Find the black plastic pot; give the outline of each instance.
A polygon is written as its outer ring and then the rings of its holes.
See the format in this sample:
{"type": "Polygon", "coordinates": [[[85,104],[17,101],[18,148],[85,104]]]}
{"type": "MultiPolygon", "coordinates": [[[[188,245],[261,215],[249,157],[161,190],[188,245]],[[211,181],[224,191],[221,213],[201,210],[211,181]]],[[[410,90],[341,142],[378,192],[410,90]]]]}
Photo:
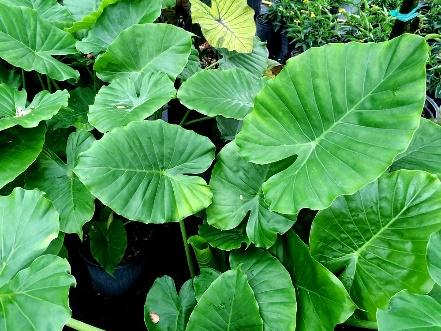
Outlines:
{"type": "Polygon", "coordinates": [[[289,39],[286,33],[284,31],[283,33],[279,34],[280,45],[276,60],[281,63],[284,63],[290,56],[291,51],[290,50],[290,44],[289,39]]]}
{"type": "Polygon", "coordinates": [[[109,275],[104,269],[85,255],[86,254],[81,253],[82,258],[86,263],[92,284],[96,291],[104,295],[111,297],[121,297],[131,293],[137,288],[139,282],[143,277],[146,268],[146,261],[139,256],[129,263],[123,264],[115,268],[113,276],[109,275]]]}
{"type": "Polygon", "coordinates": [[[261,8],[261,4],[262,0],[247,0],[248,5],[254,10],[255,13],[254,17],[256,18],[259,14],[260,16],[261,8]]]}

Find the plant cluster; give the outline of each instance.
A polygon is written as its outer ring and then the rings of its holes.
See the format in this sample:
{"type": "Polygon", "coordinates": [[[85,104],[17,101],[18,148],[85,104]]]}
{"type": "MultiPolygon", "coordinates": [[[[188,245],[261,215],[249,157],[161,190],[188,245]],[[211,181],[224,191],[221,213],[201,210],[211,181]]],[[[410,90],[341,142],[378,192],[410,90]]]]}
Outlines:
{"type": "Polygon", "coordinates": [[[426,64],[430,48],[422,36],[407,34],[379,43],[336,43],[310,49],[291,59],[274,79],[264,76],[271,64],[265,44],[255,37],[254,13],[245,0],[212,0],[210,6],[199,0],[190,0],[192,22],[200,26],[203,38],[220,53],[218,62],[203,69],[193,33],[173,25],[159,22],[162,8],[170,2],[157,0],[90,0],[36,1],[0,0],[0,192],[0,328],[5,331],[62,330],[65,325],[80,331],[100,330],[72,318],[69,306],[69,289],[76,284],[63,245],[65,235],[88,238],[92,255],[110,275],[122,259],[128,245],[124,224],[131,222],[150,224],[179,223],[190,277],[178,290],[172,277],[166,275],[155,280],[146,297],[144,311],[146,328],[151,331],[248,330],[332,330],[340,323],[388,331],[417,328],[433,330],[441,325],[441,180],[441,127],[421,116],[426,97],[426,64]],[[220,132],[209,138],[190,125],[214,119],[220,132]],[[193,214],[201,218],[197,233],[188,238],[186,223],[193,214]],[[163,121],[164,109],[179,120],[163,121]]]}

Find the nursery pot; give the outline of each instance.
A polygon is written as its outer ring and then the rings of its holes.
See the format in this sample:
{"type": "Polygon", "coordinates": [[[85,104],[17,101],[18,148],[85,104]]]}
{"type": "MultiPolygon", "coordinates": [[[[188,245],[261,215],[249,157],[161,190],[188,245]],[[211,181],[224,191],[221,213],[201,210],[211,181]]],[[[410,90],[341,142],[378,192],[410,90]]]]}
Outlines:
{"type": "Polygon", "coordinates": [[[253,9],[255,13],[254,18],[256,18],[259,14],[260,16],[261,8],[261,0],[247,0],[248,6],[249,6],[253,9]]]}
{"type": "Polygon", "coordinates": [[[104,295],[111,297],[120,297],[129,294],[135,290],[139,282],[143,277],[145,271],[146,261],[144,260],[142,255],[127,263],[121,264],[115,268],[113,276],[107,273],[104,269],[85,254],[81,252],[81,256],[86,263],[92,284],[96,291],[104,295]]]}

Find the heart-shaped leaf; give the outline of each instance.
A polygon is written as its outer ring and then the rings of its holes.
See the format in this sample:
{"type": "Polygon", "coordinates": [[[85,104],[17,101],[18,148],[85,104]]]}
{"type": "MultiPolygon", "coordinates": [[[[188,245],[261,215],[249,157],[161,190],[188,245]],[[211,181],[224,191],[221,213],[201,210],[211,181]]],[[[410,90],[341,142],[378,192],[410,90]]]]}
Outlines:
{"type": "Polygon", "coordinates": [[[138,121],[146,118],[154,113],[174,97],[176,93],[173,82],[164,73],[148,73],[136,79],[123,78],[112,81],[110,85],[102,87],[95,98],[95,102],[90,108],[88,117],[90,123],[101,132],[109,131],[117,127],[124,126],[133,121],[138,121]]]}
{"type": "Polygon", "coordinates": [[[265,43],[260,41],[258,37],[254,37],[254,41],[252,53],[241,53],[234,51],[230,51],[226,49],[219,49],[219,53],[222,57],[219,62],[219,68],[224,69],[240,68],[245,70],[257,77],[262,77],[266,70],[268,66],[269,51],[268,50],[265,43]]]}
{"type": "Polygon", "coordinates": [[[351,43],[347,44],[332,44],[318,48],[313,48],[290,60],[278,76],[267,84],[256,98],[254,110],[245,118],[243,127],[236,140],[243,157],[254,163],[266,164],[297,155],[297,159],[285,170],[267,180],[263,187],[264,194],[271,204],[271,209],[282,213],[293,214],[302,208],[321,209],[328,207],[339,195],[354,193],[362,187],[380,176],[392,163],[396,156],[406,150],[419,124],[421,111],[425,100],[425,66],[427,55],[427,45],[423,38],[413,35],[404,35],[393,40],[376,44],[351,43]]]}
{"type": "Polygon", "coordinates": [[[278,214],[270,211],[262,195],[262,185],[272,172],[269,165],[259,165],[247,162],[239,156],[239,150],[235,143],[231,142],[218,154],[216,164],[213,170],[210,185],[213,192],[213,203],[207,208],[207,223],[222,230],[230,230],[236,228],[248,215],[246,230],[249,240],[259,247],[269,248],[275,243],[278,233],[283,234],[291,228],[297,217],[278,214]]]}
{"type": "Polygon", "coordinates": [[[123,31],[108,48],[106,52],[99,57],[96,61],[94,67],[97,73],[98,77],[105,81],[111,81],[112,79],[128,77],[135,78],[149,71],[154,72],[159,71],[167,74],[174,80],[182,71],[187,63],[191,50],[192,41],[190,33],[180,28],[167,24],[158,23],[154,24],[145,24],[135,25],[123,31]]]}
{"type": "Polygon", "coordinates": [[[105,8],[119,1],[120,0],[63,0],[63,5],[67,7],[73,15],[76,21],[73,25],[66,30],[72,33],[84,29],[88,29],[94,25],[98,19],[102,14],[105,8]]]}
{"type": "Polygon", "coordinates": [[[70,34],[61,30],[51,23],[44,20],[38,16],[37,12],[29,8],[21,7],[14,7],[0,4],[0,12],[9,14],[0,16],[0,57],[13,65],[28,71],[34,70],[40,73],[48,75],[51,78],[62,81],[73,78],[74,79],[79,79],[79,72],[57,60],[54,56],[61,55],[76,54],[75,38],[70,34]]]}
{"type": "Polygon", "coordinates": [[[231,268],[235,268],[240,266],[241,270],[246,273],[248,281],[253,291],[259,307],[259,311],[264,323],[264,331],[275,330],[294,331],[296,328],[296,314],[297,310],[296,295],[289,273],[278,260],[266,251],[259,249],[255,249],[251,248],[242,253],[235,251],[230,256],[230,260],[231,268]]]}
{"type": "Polygon", "coordinates": [[[37,158],[40,153],[41,153],[45,139],[45,126],[42,124],[36,128],[30,129],[25,129],[19,126],[11,128],[7,130],[0,131],[0,169],[2,169],[0,175],[0,188],[11,182],[27,169],[37,158]]]}
{"type": "Polygon", "coordinates": [[[181,103],[190,109],[194,109],[203,114],[210,116],[222,115],[223,117],[230,118],[241,119],[250,112],[253,106],[254,98],[263,86],[263,82],[247,72],[236,68],[229,70],[204,70],[197,73],[183,83],[178,92],[178,97],[181,103]]]}
{"type": "Polygon", "coordinates": [[[226,272],[214,281],[201,297],[190,316],[186,331],[201,331],[209,330],[213,331],[238,330],[261,331],[263,324],[262,319],[260,318],[258,306],[252,290],[247,280],[246,274],[239,269],[226,272]]]}
{"type": "Polygon", "coordinates": [[[298,308],[296,331],[324,330],[334,330],[336,325],[344,322],[353,314],[355,307],[349,295],[340,281],[327,269],[313,258],[311,256],[307,245],[291,230],[284,236],[282,241],[275,247],[278,257],[290,274],[294,285],[296,288],[298,308]]]}
{"type": "Polygon", "coordinates": [[[249,245],[250,242],[246,234],[245,227],[241,225],[231,230],[220,230],[207,224],[204,224],[199,227],[199,235],[205,239],[211,246],[219,249],[229,251],[240,248],[244,244],[249,245]]]}
{"type": "Polygon", "coordinates": [[[191,6],[191,15],[194,23],[199,23],[201,27],[203,35],[212,46],[216,48],[225,48],[231,51],[235,51],[243,53],[251,53],[253,49],[253,42],[256,31],[256,27],[254,21],[254,12],[247,4],[247,0],[211,0],[211,8],[199,0],[190,0],[191,6]]]}
{"type": "Polygon", "coordinates": [[[430,296],[414,294],[407,291],[403,291],[392,297],[388,310],[378,310],[377,315],[379,331],[407,331],[411,330],[420,331],[426,330],[435,331],[441,331],[441,303],[430,296]]]}
{"type": "Polygon", "coordinates": [[[95,142],[90,149],[81,154],[75,172],[81,180],[98,199],[117,213],[129,219],[149,223],[161,223],[180,220],[205,208],[211,203],[212,195],[208,186],[203,179],[197,176],[188,176],[204,172],[210,165],[214,157],[214,146],[209,139],[175,125],[168,124],[161,120],[153,121],[134,122],[123,128],[118,128],[108,133],[100,140],[95,142]]]}
{"type": "Polygon", "coordinates": [[[70,310],[68,304],[68,294],[69,288],[74,282],[73,277],[69,275],[70,267],[66,260],[52,255],[38,256],[46,250],[50,242],[58,236],[58,214],[49,201],[44,198],[42,193],[38,191],[27,191],[17,187],[10,196],[0,197],[0,209],[8,213],[2,213],[0,219],[0,239],[1,243],[0,266],[0,305],[2,313],[0,315],[0,324],[4,330],[61,330],[70,317],[70,310]]]}
{"type": "Polygon", "coordinates": [[[428,245],[427,254],[427,262],[429,273],[434,281],[439,285],[441,285],[441,231],[432,234],[429,241],[428,245]]]}
{"type": "Polygon", "coordinates": [[[66,151],[67,159],[66,164],[59,156],[49,149],[45,149],[38,159],[34,169],[27,178],[26,183],[27,187],[33,188],[37,188],[45,192],[54,205],[60,215],[60,230],[67,233],[76,233],[82,238],[82,228],[85,223],[91,220],[94,213],[94,198],[83,184],[79,180],[72,170],[77,162],[79,153],[88,149],[92,144],[95,139],[90,133],[78,131],[71,134],[68,139],[66,151]]]}
{"type": "Polygon", "coordinates": [[[189,280],[183,284],[178,295],[173,279],[168,276],[164,276],[155,280],[147,296],[144,309],[145,323],[149,331],[182,331],[186,330],[186,326],[191,312],[196,304],[195,296],[193,288],[192,280],[189,280]]]}
{"type": "Polygon", "coordinates": [[[60,28],[63,28],[72,24],[73,23],[73,19],[72,15],[67,8],[62,5],[55,0],[1,0],[0,3],[2,3],[10,6],[25,7],[30,8],[35,10],[40,17],[54,24],[60,28]]]}
{"type": "Polygon", "coordinates": [[[397,156],[391,168],[394,170],[399,169],[422,170],[435,174],[441,174],[441,127],[437,124],[427,119],[421,118],[420,128],[416,132],[408,149],[403,153],[397,156]]]}
{"type": "Polygon", "coordinates": [[[68,104],[69,93],[65,90],[58,90],[52,94],[47,91],[43,91],[37,94],[31,103],[27,107],[27,93],[23,90],[19,91],[4,84],[0,84],[0,131],[14,126],[19,125],[25,128],[32,128],[37,126],[41,121],[48,120],[58,113],[61,107],[66,107],[68,104]]]}
{"type": "Polygon", "coordinates": [[[400,170],[383,176],[377,181],[370,184],[352,196],[344,196],[337,199],[330,208],[320,211],[313,222],[310,238],[311,251],[314,256],[339,275],[358,307],[366,311],[366,318],[374,320],[377,308],[385,308],[391,297],[402,289],[408,289],[414,292],[428,293],[434,284],[429,276],[426,263],[426,251],[430,233],[441,229],[441,183],[436,177],[421,171],[400,170]]]}
{"type": "Polygon", "coordinates": [[[122,31],[133,25],[140,23],[152,23],[160,16],[161,10],[161,0],[120,0],[114,5],[107,7],[83,40],[77,43],[77,47],[83,54],[94,53],[99,53],[105,50],[122,31]]]}

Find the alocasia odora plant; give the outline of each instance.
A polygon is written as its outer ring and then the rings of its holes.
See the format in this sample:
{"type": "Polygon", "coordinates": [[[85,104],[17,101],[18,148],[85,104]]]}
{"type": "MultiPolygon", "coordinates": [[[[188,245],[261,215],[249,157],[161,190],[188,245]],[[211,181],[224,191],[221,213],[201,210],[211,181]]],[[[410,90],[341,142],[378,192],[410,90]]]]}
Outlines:
{"type": "Polygon", "coordinates": [[[209,6],[199,0],[190,0],[191,16],[214,51],[217,61],[204,68],[191,31],[161,22],[161,9],[171,4],[158,0],[34,1],[0,0],[0,190],[0,329],[10,331],[44,330],[59,331],[66,325],[78,330],[99,330],[72,318],[68,303],[68,288],[75,283],[67,260],[57,256],[66,234],[82,236],[87,222],[92,256],[111,274],[122,258],[128,242],[122,220],[153,224],[179,222],[191,278],[181,286],[168,276],[156,279],[146,297],[144,316],[148,330],[194,331],[199,330],[333,330],[337,324],[345,323],[388,331],[414,327],[439,328],[440,314],[441,184],[437,176],[441,173],[441,127],[421,116],[425,98],[425,65],[428,51],[425,39],[408,34],[380,44],[335,44],[309,50],[289,60],[277,78],[263,76],[269,66],[268,50],[255,35],[254,13],[244,0],[213,0],[209,6]],[[230,141],[216,146],[209,138],[189,129],[190,124],[215,118],[221,133],[214,141],[230,141]],[[203,220],[196,235],[188,239],[184,221],[197,213],[203,220]],[[158,119],[167,106],[172,116],[171,123],[158,119]],[[311,230],[304,215],[306,209],[313,211],[311,230]],[[172,98],[188,111],[170,107],[172,98]],[[195,251],[200,271],[194,265],[190,244],[195,251]],[[101,223],[99,210],[108,212],[101,223]],[[187,120],[192,115],[205,117],[187,120]]]}

